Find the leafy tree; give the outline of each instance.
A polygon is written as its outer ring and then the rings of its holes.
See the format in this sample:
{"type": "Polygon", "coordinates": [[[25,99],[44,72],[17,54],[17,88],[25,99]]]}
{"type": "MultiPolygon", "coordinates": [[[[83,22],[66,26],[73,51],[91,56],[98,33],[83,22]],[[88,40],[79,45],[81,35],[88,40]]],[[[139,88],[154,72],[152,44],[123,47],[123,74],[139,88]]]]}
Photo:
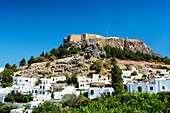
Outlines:
{"type": "Polygon", "coordinates": [[[49,59],[49,60],[53,61],[57,58],[55,56],[51,56],[49,59]]]}
{"type": "Polygon", "coordinates": [[[114,94],[118,95],[116,94],[122,94],[124,91],[123,83],[122,72],[118,65],[115,63],[114,62],[113,67],[111,72],[112,74],[112,86],[114,90],[114,94]]]}
{"type": "Polygon", "coordinates": [[[35,62],[42,62],[46,59],[42,56],[38,56],[40,57],[35,58],[35,62]]]}
{"type": "Polygon", "coordinates": [[[102,67],[103,69],[103,65],[101,65],[101,61],[99,60],[97,60],[93,62],[92,69],[96,71],[97,74],[99,74],[101,70],[102,67]]]}
{"type": "Polygon", "coordinates": [[[55,102],[45,101],[45,102],[41,104],[41,103],[37,106],[39,107],[35,107],[32,112],[35,113],[61,113],[65,112],[69,110],[69,109],[68,105],[67,107],[63,107],[61,103],[62,102],[55,102]]]}
{"type": "Polygon", "coordinates": [[[77,83],[77,74],[76,73],[72,75],[71,78],[71,82],[75,84],[77,83]]]}
{"type": "Polygon", "coordinates": [[[4,71],[0,73],[1,80],[3,87],[7,87],[12,85],[13,79],[12,75],[13,76],[14,75],[14,71],[10,69],[8,69],[4,70],[4,71]]]}
{"type": "Polygon", "coordinates": [[[131,73],[131,76],[137,76],[137,72],[135,71],[131,73]]]}
{"type": "Polygon", "coordinates": [[[11,111],[9,110],[16,109],[19,107],[15,105],[13,105],[5,104],[1,102],[0,103],[0,113],[9,113],[11,111]]]}
{"type": "Polygon", "coordinates": [[[74,107],[77,102],[84,97],[82,96],[81,95],[77,97],[77,95],[75,94],[66,94],[62,97],[61,102],[63,106],[64,107],[69,106],[70,107],[74,107]]]}
{"type": "Polygon", "coordinates": [[[33,97],[34,98],[32,95],[24,95],[20,93],[10,92],[12,93],[10,93],[5,97],[4,101],[7,102],[12,102],[25,103],[32,101],[33,101],[33,97]]]}
{"type": "Polygon", "coordinates": [[[26,65],[26,61],[24,57],[20,62],[20,64],[19,62],[20,66],[25,66],[26,65]]]}
{"type": "Polygon", "coordinates": [[[13,64],[11,67],[11,68],[15,73],[17,71],[17,67],[16,64],[13,64]]]}

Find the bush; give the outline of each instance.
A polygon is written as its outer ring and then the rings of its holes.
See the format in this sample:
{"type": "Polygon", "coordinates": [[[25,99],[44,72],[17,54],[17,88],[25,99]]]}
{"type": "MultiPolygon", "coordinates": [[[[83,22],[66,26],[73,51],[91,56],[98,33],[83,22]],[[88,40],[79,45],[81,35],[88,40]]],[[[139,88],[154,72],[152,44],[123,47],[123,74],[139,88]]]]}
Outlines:
{"type": "Polygon", "coordinates": [[[85,59],[90,59],[91,57],[92,56],[88,53],[87,55],[84,55],[85,59]]]}
{"type": "Polygon", "coordinates": [[[99,60],[95,60],[97,61],[94,61],[92,66],[92,70],[95,70],[97,74],[99,74],[101,70],[102,67],[103,69],[103,65],[100,64],[103,63],[99,60]]]}
{"type": "Polygon", "coordinates": [[[56,82],[58,83],[65,83],[67,81],[63,80],[59,80],[59,81],[56,82]]]}
{"type": "Polygon", "coordinates": [[[53,61],[57,58],[55,56],[50,56],[49,60],[53,61]]]}
{"type": "Polygon", "coordinates": [[[64,107],[69,106],[70,107],[74,107],[77,102],[84,97],[80,95],[79,94],[78,98],[76,94],[66,94],[62,97],[61,102],[63,106],[64,107]]]}
{"type": "Polygon", "coordinates": [[[46,67],[49,67],[51,63],[49,61],[47,64],[46,62],[46,67]]]}
{"type": "Polygon", "coordinates": [[[137,76],[137,72],[133,72],[132,71],[131,76],[137,76]]]}
{"type": "Polygon", "coordinates": [[[84,97],[88,97],[88,92],[84,92],[83,95],[84,97]]]}
{"type": "Polygon", "coordinates": [[[35,58],[35,62],[42,62],[46,59],[42,56],[38,56],[40,57],[35,58]]]}
{"type": "Polygon", "coordinates": [[[34,100],[32,99],[35,98],[31,95],[24,95],[20,93],[16,93],[13,91],[7,95],[4,100],[6,101],[4,102],[13,102],[22,103],[26,103],[34,100]]]}
{"type": "Polygon", "coordinates": [[[12,86],[12,84],[8,82],[6,83],[2,83],[3,87],[4,88],[12,86]]]}
{"type": "Polygon", "coordinates": [[[88,113],[126,113],[144,113],[159,112],[163,113],[165,112],[169,112],[170,106],[170,92],[162,92],[155,94],[151,94],[147,92],[143,93],[141,92],[140,94],[139,92],[134,94],[130,93],[124,94],[120,94],[106,98],[99,97],[93,100],[89,100],[86,98],[79,101],[76,107],[70,108],[69,113],[77,113],[81,112],[88,113]]]}

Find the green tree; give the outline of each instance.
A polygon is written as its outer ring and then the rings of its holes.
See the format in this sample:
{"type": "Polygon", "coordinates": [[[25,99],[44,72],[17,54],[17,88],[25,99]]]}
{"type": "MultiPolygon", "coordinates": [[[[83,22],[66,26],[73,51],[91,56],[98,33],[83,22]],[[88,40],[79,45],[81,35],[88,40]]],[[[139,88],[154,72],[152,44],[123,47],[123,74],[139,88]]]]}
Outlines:
{"type": "Polygon", "coordinates": [[[44,50],[40,56],[44,57],[45,55],[44,54],[44,50]]]}
{"type": "Polygon", "coordinates": [[[19,62],[20,66],[25,66],[26,65],[26,61],[24,57],[20,62],[20,64],[19,62]]]}
{"type": "Polygon", "coordinates": [[[95,70],[97,74],[99,74],[101,70],[103,67],[104,66],[100,64],[103,63],[99,60],[97,60],[93,62],[92,69],[95,70]]]}
{"type": "Polygon", "coordinates": [[[11,68],[15,73],[17,71],[17,67],[16,64],[13,64],[11,67],[11,68]]]}
{"type": "Polygon", "coordinates": [[[71,78],[71,82],[75,84],[77,83],[77,74],[75,74],[77,73],[73,74],[71,78]]]}
{"type": "Polygon", "coordinates": [[[30,64],[35,63],[35,59],[32,55],[30,59],[28,62],[28,64],[30,64]]]}
{"type": "Polygon", "coordinates": [[[52,56],[50,56],[49,60],[54,61],[56,58],[54,55],[52,56]]]}
{"type": "Polygon", "coordinates": [[[117,94],[115,95],[120,94],[124,93],[123,80],[122,76],[122,72],[118,65],[115,63],[114,62],[113,67],[111,72],[112,74],[112,86],[114,90],[114,94],[117,94]]]}
{"type": "Polygon", "coordinates": [[[14,71],[10,69],[8,69],[4,70],[4,71],[0,73],[1,80],[3,87],[6,87],[12,85],[13,79],[12,75],[13,76],[14,75],[14,71]]]}
{"type": "Polygon", "coordinates": [[[137,76],[137,72],[135,71],[131,73],[131,76],[137,76]]]}
{"type": "Polygon", "coordinates": [[[6,63],[5,68],[6,69],[11,69],[11,65],[8,63],[6,63]]]}

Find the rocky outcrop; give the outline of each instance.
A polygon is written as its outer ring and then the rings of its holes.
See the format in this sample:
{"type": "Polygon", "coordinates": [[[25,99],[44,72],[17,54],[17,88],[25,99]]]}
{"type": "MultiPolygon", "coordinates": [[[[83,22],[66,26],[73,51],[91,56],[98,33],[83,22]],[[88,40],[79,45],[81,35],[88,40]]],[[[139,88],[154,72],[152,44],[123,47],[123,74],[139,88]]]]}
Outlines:
{"type": "Polygon", "coordinates": [[[72,46],[77,47],[81,47],[82,43],[83,45],[87,44],[89,45],[91,44],[96,45],[96,44],[100,46],[100,47],[104,47],[104,46],[108,45],[112,47],[122,48],[120,49],[124,50],[128,50],[126,51],[133,50],[131,51],[136,52],[138,51],[142,53],[147,54],[153,55],[154,54],[151,48],[145,44],[142,40],[132,39],[128,39],[116,37],[104,37],[99,35],[87,34],[83,34],[81,35],[70,35],[66,38],[64,38],[64,47],[67,48],[71,47],[72,46]]]}

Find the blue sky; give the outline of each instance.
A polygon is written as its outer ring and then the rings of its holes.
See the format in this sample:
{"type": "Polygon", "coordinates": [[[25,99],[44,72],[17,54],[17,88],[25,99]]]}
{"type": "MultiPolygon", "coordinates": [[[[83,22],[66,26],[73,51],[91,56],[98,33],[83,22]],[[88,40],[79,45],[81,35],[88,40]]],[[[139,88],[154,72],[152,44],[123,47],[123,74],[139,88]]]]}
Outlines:
{"type": "Polygon", "coordinates": [[[63,42],[63,38],[70,34],[77,34],[88,33],[97,34],[101,35],[106,36],[106,27],[107,29],[107,36],[116,36],[124,38],[126,37],[134,39],[143,39],[144,42],[152,48],[155,53],[159,53],[163,56],[170,56],[170,0],[0,0],[0,62],[0,66],[3,66],[7,63],[14,64],[14,63],[18,65],[19,61],[24,57],[27,61],[31,56],[38,57],[43,51],[48,52],[53,48],[57,48],[63,42]]]}

